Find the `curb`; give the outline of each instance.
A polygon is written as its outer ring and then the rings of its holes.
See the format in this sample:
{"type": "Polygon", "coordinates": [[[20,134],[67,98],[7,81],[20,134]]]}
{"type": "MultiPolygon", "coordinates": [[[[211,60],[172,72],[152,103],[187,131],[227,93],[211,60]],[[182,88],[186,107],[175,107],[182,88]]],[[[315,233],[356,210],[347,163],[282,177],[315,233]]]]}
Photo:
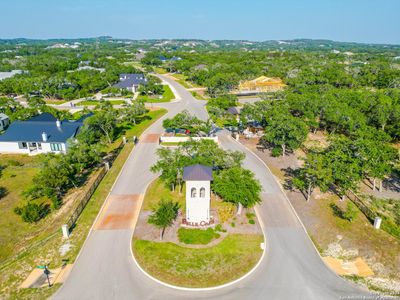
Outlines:
{"type": "MultiPolygon", "coordinates": [[[[104,209],[109,201],[109,197],[114,188],[116,183],[121,175],[126,166],[127,161],[130,159],[133,154],[136,147],[136,145],[134,145],[134,146],[129,154],[122,167],[112,185],[97,215],[90,228],[88,233],[85,238],[84,242],[80,248],[79,252],[74,261],[74,265],[75,267],[76,263],[80,257],[83,250],[87,242],[88,238],[92,233],[95,225],[100,217],[104,213],[104,209]]],[[[139,137],[146,133],[152,127],[168,113],[166,113],[162,116],[142,132],[142,133],[139,137]]],[[[52,295],[51,299],[54,299],[62,288],[63,288],[64,284],[62,284],[60,288],[52,295]]],[[[73,266],[70,271],[70,274],[73,270],[73,266]]],[[[65,279],[68,280],[68,278],[65,279]]],[[[107,175],[108,171],[106,174],[107,175]]]]}
{"type": "MultiPolygon", "coordinates": [[[[255,206],[255,212],[261,228],[264,238],[264,244],[265,246],[261,257],[257,263],[249,272],[245,274],[241,277],[231,282],[221,285],[213,287],[205,288],[188,288],[172,285],[159,280],[147,273],[139,264],[135,258],[133,252],[132,245],[134,229],[131,236],[130,245],[130,250],[132,258],[138,269],[145,275],[150,279],[158,283],[159,284],[172,289],[184,291],[210,291],[222,289],[233,285],[243,280],[249,276],[258,268],[261,263],[265,259],[266,253],[269,248],[269,243],[267,243],[267,237],[264,230],[264,225],[262,220],[259,215],[257,208],[255,206]]],[[[175,95],[176,91],[172,85],[167,82],[170,87],[175,95]]],[[[148,183],[145,190],[147,191],[148,187],[152,181],[148,183]]],[[[208,117],[208,112],[209,111],[205,110],[208,117]]],[[[198,99],[191,96],[196,100],[198,99]]]]}
{"type": "MultiPolygon", "coordinates": [[[[130,245],[130,252],[133,260],[139,270],[146,276],[150,279],[159,284],[172,289],[183,291],[193,292],[197,291],[198,292],[202,292],[218,290],[229,287],[240,282],[250,276],[260,265],[266,257],[266,253],[269,248],[269,243],[267,243],[267,238],[264,229],[264,225],[262,220],[259,216],[259,213],[255,206],[255,209],[254,209],[262,231],[264,239],[264,244],[265,246],[262,254],[256,265],[248,272],[242,276],[232,281],[225,284],[213,287],[205,288],[189,288],[177,286],[170,284],[164,282],[154,277],[145,271],[140,265],[137,261],[134,255],[133,250],[132,244],[134,233],[134,229],[131,236],[130,245]]],[[[147,191],[148,187],[156,178],[147,184],[145,194],[147,191]]],[[[143,201],[140,205],[142,206],[143,201]]],[[[144,195],[142,199],[144,199],[144,195]]]]}
{"type": "MultiPolygon", "coordinates": [[[[286,200],[287,201],[302,227],[315,251],[318,255],[323,263],[327,268],[330,272],[332,272],[335,276],[348,283],[358,288],[359,288],[363,289],[358,285],[351,281],[349,281],[340,276],[330,268],[327,264],[322,258],[323,258],[308,233],[306,228],[287,196],[286,193],[281,184],[276,178],[264,161],[256,154],[253,151],[243,144],[230,137],[233,140],[237,143],[241,145],[249,152],[254,156],[265,166],[268,171],[273,177],[275,181],[278,185],[286,200]]],[[[364,290],[366,291],[371,292],[367,289],[364,290]]]]}
{"type": "MultiPolygon", "coordinates": [[[[181,97],[174,87],[166,80],[162,78],[163,76],[163,74],[154,73],[154,76],[158,77],[160,79],[168,85],[172,91],[175,97],[176,98],[172,101],[169,102],[171,103],[175,103],[181,101],[182,99],[181,97]]],[[[167,101],[166,103],[168,103],[167,101]]]]}

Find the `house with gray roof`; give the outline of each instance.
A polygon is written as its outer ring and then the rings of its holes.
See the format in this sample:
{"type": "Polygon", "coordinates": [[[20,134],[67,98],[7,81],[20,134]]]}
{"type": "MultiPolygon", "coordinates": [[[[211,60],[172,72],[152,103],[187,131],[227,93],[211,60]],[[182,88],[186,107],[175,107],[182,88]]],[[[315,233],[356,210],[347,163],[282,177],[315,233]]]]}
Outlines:
{"type": "Polygon", "coordinates": [[[6,129],[6,128],[10,123],[9,117],[5,114],[4,113],[0,113],[0,131],[2,131],[6,129]]]}
{"type": "Polygon", "coordinates": [[[138,89],[140,85],[146,85],[148,81],[144,74],[120,74],[120,81],[112,87],[114,87],[122,89],[126,89],[134,93],[137,92],[138,89]]]}
{"type": "Polygon", "coordinates": [[[84,119],[89,115],[85,116],[80,119],[75,121],[63,120],[62,121],[57,119],[49,113],[44,113],[25,121],[13,121],[4,134],[0,135],[0,153],[7,153],[26,154],[33,155],[43,153],[64,153],[68,150],[69,141],[76,136],[83,124],[84,119]]]}

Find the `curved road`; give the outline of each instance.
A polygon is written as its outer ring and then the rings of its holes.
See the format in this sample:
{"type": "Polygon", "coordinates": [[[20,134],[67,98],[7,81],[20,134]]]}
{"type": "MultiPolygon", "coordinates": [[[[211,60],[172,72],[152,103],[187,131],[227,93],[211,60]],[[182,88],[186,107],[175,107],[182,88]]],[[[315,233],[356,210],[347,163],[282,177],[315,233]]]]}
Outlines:
{"type": "MultiPolygon", "coordinates": [[[[161,118],[146,131],[126,162],[105,204],[76,261],[69,277],[53,298],[58,299],[175,299],[306,299],[338,299],[344,296],[355,296],[368,295],[366,292],[338,277],[325,266],[273,176],[255,155],[223,132],[219,137],[223,148],[246,152],[244,167],[253,170],[263,187],[263,203],[257,207],[267,239],[267,253],[258,268],[249,276],[238,283],[228,287],[211,291],[194,292],[182,291],[166,287],[151,280],[138,269],[132,259],[130,250],[134,224],[128,222],[112,228],[107,227],[112,217],[119,214],[133,220],[134,216],[127,214],[126,210],[133,210],[145,192],[147,185],[157,176],[148,170],[156,160],[155,152],[158,146],[157,135],[163,132],[161,118]]],[[[205,101],[194,99],[190,93],[175,81],[160,75],[172,88],[179,101],[161,105],[169,109],[165,117],[171,117],[185,108],[203,120],[207,119],[207,114],[204,108],[205,101]]]]}

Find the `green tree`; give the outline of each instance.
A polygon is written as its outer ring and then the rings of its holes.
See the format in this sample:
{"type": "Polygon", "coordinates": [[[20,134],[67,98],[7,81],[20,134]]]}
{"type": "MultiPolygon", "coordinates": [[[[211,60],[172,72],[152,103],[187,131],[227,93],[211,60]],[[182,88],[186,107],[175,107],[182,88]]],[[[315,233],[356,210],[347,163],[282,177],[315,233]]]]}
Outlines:
{"type": "Polygon", "coordinates": [[[326,149],[325,153],[326,167],[332,169],[332,182],[336,187],[338,195],[343,199],[344,199],[346,193],[350,190],[356,190],[359,183],[362,177],[362,161],[360,155],[359,149],[355,147],[350,139],[344,136],[332,136],[330,146],[326,149]]]}
{"type": "Polygon", "coordinates": [[[131,124],[136,125],[136,124],[140,117],[144,115],[147,111],[143,102],[141,101],[134,101],[133,103],[124,109],[122,113],[123,115],[124,120],[131,124]]]}
{"type": "Polygon", "coordinates": [[[63,158],[72,165],[77,174],[82,174],[85,170],[101,162],[103,154],[101,145],[97,144],[92,145],[84,143],[76,143],[69,147],[67,154],[63,158]]]}
{"type": "Polygon", "coordinates": [[[359,150],[359,157],[362,161],[363,172],[366,177],[372,178],[374,191],[376,188],[376,181],[379,180],[380,184],[379,190],[382,191],[382,182],[386,176],[390,174],[392,170],[393,163],[396,159],[396,151],[389,143],[390,137],[383,132],[372,127],[368,127],[358,131],[355,136],[354,146],[359,150]]]}
{"type": "Polygon", "coordinates": [[[167,227],[171,226],[177,217],[178,213],[180,207],[178,202],[174,202],[171,200],[165,200],[163,198],[153,210],[153,214],[148,217],[148,223],[153,225],[160,229],[160,240],[162,240],[165,230],[167,227]]]}
{"type": "Polygon", "coordinates": [[[144,85],[140,85],[139,90],[138,90],[141,95],[160,95],[164,92],[163,85],[161,84],[161,80],[157,77],[153,76],[149,76],[148,79],[147,83],[144,85]]]}
{"type": "Polygon", "coordinates": [[[306,191],[306,198],[308,202],[315,187],[317,186],[323,191],[327,191],[332,180],[332,171],[326,164],[325,158],[323,154],[319,153],[310,153],[305,160],[303,166],[298,171],[296,175],[293,179],[293,183],[295,187],[302,191],[306,191]]]}
{"type": "Polygon", "coordinates": [[[242,207],[252,207],[261,201],[260,194],[261,190],[261,186],[259,182],[251,171],[238,167],[234,167],[229,169],[223,170],[215,176],[212,185],[212,190],[225,201],[235,203],[238,207],[238,214],[242,212],[242,207]]]}
{"type": "MultiPolygon", "coordinates": [[[[111,144],[114,138],[115,130],[117,126],[118,122],[118,114],[116,110],[112,106],[110,103],[106,102],[106,103],[100,105],[99,110],[96,111],[93,116],[90,117],[85,120],[85,127],[83,131],[87,136],[91,136],[95,138],[95,139],[104,136],[109,144],[111,144]]],[[[88,141],[90,143],[94,141],[88,141]]]]}
{"type": "Polygon", "coordinates": [[[158,160],[156,164],[151,167],[152,172],[161,172],[160,178],[165,182],[167,186],[174,190],[176,186],[179,186],[179,191],[181,191],[182,184],[183,168],[186,166],[196,164],[202,164],[212,167],[217,170],[222,170],[234,167],[239,167],[244,158],[244,154],[238,151],[226,151],[222,149],[213,140],[202,140],[198,141],[190,140],[190,141],[183,143],[182,146],[174,150],[166,148],[161,148],[157,150],[158,160]]]}
{"type": "Polygon", "coordinates": [[[151,167],[151,172],[161,172],[160,178],[165,182],[165,184],[171,188],[171,190],[175,190],[175,186],[179,185],[179,192],[181,191],[182,183],[183,170],[184,166],[188,165],[189,157],[183,154],[182,150],[180,148],[173,150],[164,148],[157,149],[157,154],[159,158],[156,164],[151,167]]]}
{"type": "Polygon", "coordinates": [[[287,150],[293,151],[300,147],[305,140],[307,136],[308,130],[307,126],[304,121],[298,118],[294,117],[289,114],[280,113],[267,120],[268,125],[265,128],[265,133],[262,138],[262,142],[266,145],[275,148],[280,147],[281,149],[282,156],[286,155],[287,150]]]}
{"type": "Polygon", "coordinates": [[[209,122],[203,121],[192,115],[186,110],[185,110],[170,119],[165,119],[163,122],[163,127],[167,129],[167,128],[172,129],[184,129],[189,131],[195,134],[201,133],[206,134],[211,130],[211,126],[209,122]]]}
{"type": "Polygon", "coordinates": [[[53,206],[56,209],[60,207],[62,203],[62,197],[75,178],[76,172],[75,167],[68,162],[63,155],[47,154],[43,161],[39,172],[33,179],[33,187],[27,190],[25,194],[27,196],[34,199],[42,196],[46,196],[52,200],[53,206]]]}
{"type": "Polygon", "coordinates": [[[197,141],[193,140],[189,140],[191,141],[184,142],[181,147],[184,154],[190,158],[190,164],[201,164],[209,166],[215,169],[220,170],[226,169],[234,167],[239,167],[244,159],[245,156],[243,152],[237,151],[227,151],[219,147],[217,143],[212,140],[201,140],[197,141]]]}

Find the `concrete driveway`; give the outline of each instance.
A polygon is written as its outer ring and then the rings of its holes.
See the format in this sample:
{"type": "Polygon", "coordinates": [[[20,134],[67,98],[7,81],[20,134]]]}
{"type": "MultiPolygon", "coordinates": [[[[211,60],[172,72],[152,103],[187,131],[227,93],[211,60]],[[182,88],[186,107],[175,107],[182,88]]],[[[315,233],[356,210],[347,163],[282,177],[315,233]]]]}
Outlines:
{"type": "MultiPolygon", "coordinates": [[[[366,292],[338,277],[325,266],[273,176],[263,164],[248,150],[225,133],[221,131],[220,140],[223,148],[242,151],[246,154],[244,166],[252,170],[263,185],[263,203],[257,207],[267,238],[267,254],[256,271],[242,281],[229,287],[212,291],[198,292],[191,292],[172,289],[159,284],[146,277],[137,267],[132,259],[130,250],[133,226],[120,227],[116,226],[107,227],[97,226],[90,233],[76,261],[69,277],[54,297],[54,299],[171,299],[316,299],[338,299],[342,296],[356,296],[367,295],[366,292]]],[[[135,209],[134,199],[139,199],[145,192],[147,185],[157,176],[148,170],[156,160],[155,152],[159,144],[151,137],[162,133],[162,118],[148,129],[132,152],[113,188],[99,219],[106,214],[118,213],[118,206],[111,203],[117,199],[132,199],[131,208],[135,209]]],[[[208,119],[204,106],[207,102],[194,99],[191,94],[175,81],[160,75],[170,85],[181,100],[178,102],[161,104],[170,110],[165,117],[171,117],[185,108],[203,120],[208,119]]],[[[135,222],[135,213],[126,223],[135,222]]]]}

